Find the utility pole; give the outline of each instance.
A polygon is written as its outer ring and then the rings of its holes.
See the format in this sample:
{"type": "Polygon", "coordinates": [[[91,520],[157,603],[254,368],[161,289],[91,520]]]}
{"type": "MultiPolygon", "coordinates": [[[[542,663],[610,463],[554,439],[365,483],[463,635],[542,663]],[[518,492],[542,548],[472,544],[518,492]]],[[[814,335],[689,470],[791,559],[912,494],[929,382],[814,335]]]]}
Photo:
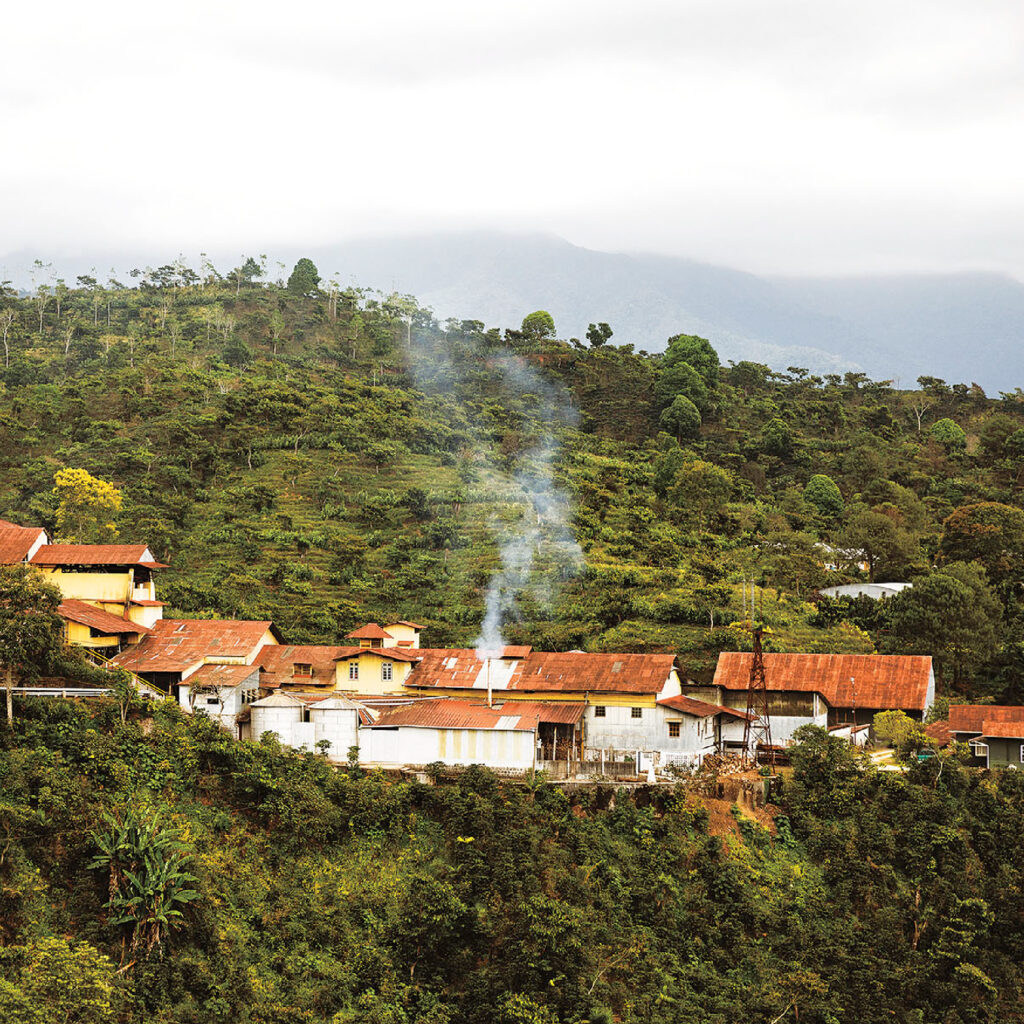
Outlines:
{"type": "Polygon", "coordinates": [[[747,718],[744,725],[743,754],[744,762],[756,765],[758,750],[764,748],[768,755],[770,764],[774,767],[775,760],[771,737],[769,710],[762,647],[762,626],[759,624],[752,627],[753,641],[753,653],[747,693],[747,718]]]}

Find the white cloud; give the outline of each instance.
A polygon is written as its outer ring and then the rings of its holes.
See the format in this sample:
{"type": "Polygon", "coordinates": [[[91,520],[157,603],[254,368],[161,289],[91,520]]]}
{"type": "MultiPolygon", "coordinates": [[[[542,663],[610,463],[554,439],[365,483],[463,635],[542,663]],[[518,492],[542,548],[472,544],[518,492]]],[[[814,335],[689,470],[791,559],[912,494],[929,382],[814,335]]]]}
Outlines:
{"type": "Polygon", "coordinates": [[[556,231],[584,244],[659,250],[766,271],[863,270],[982,266],[1024,275],[1017,112],[1024,97],[1024,73],[1017,58],[1024,33],[1024,10],[1013,2],[741,0],[647,0],[643,2],[435,2],[202,4],[188,0],[171,8],[103,1],[87,9],[62,0],[43,9],[23,7],[7,13],[5,59],[0,68],[0,225],[0,249],[68,250],[163,245],[169,251],[324,243],[354,234],[489,225],[556,231]]]}

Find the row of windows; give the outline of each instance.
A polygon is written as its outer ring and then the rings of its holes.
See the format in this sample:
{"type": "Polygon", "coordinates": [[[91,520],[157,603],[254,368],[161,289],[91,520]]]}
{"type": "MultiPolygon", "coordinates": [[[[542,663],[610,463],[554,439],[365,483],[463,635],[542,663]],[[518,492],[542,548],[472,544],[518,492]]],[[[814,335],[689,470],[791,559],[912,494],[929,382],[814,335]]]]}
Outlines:
{"type": "MultiPolygon", "coordinates": [[[[594,717],[606,718],[606,706],[596,705],[594,707],[594,717]]],[[[643,717],[643,708],[639,707],[631,707],[631,719],[639,719],[643,717]]]]}
{"type": "MultiPolygon", "coordinates": [[[[393,662],[383,662],[381,665],[381,680],[387,682],[393,680],[393,662]]],[[[350,681],[357,681],[359,678],[359,666],[358,662],[353,662],[349,664],[348,677],[350,681]]]]}
{"type": "MultiPolygon", "coordinates": [[[[681,723],[677,721],[667,722],[669,737],[678,738],[680,734],[681,723]]],[[[606,717],[606,706],[596,705],[594,708],[594,716],[598,718],[602,718],[606,717]]],[[[643,717],[643,708],[637,707],[631,708],[631,719],[639,719],[643,717]]]]}

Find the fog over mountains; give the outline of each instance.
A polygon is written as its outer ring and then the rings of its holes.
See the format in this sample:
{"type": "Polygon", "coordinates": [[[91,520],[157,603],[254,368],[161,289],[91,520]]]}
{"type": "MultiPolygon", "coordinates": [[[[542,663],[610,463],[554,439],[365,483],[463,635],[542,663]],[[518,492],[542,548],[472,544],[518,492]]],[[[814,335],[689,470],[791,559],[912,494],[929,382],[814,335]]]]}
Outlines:
{"type": "Polygon", "coordinates": [[[654,352],[663,349],[670,334],[697,333],[712,340],[723,361],[749,359],[781,369],[794,364],[818,372],[860,370],[877,379],[894,378],[909,387],[924,373],[952,382],[978,383],[993,393],[1024,386],[1024,284],[997,274],[901,275],[847,278],[768,278],[670,256],[597,252],[555,238],[481,233],[351,242],[312,254],[323,272],[339,267],[347,280],[413,294],[439,316],[482,318],[489,326],[517,326],[526,313],[543,307],[553,314],[560,337],[584,337],[588,322],[607,321],[615,331],[613,341],[654,352]]]}
{"type": "MultiPolygon", "coordinates": [[[[327,247],[271,249],[272,258],[291,264],[301,256],[313,257],[324,279],[336,274],[341,282],[413,294],[442,320],[450,316],[483,320],[489,326],[518,326],[526,312],[546,308],[554,317],[560,337],[584,337],[589,322],[607,321],[614,330],[613,342],[655,352],[664,349],[667,337],[680,332],[700,334],[713,342],[723,361],[748,359],[780,369],[797,365],[818,373],[857,370],[910,387],[924,373],[954,382],[977,383],[993,394],[1024,386],[1024,284],[995,272],[826,278],[761,276],[666,255],[596,252],[550,236],[479,232],[351,241],[327,247]]],[[[125,268],[168,261],[168,256],[106,255],[53,261],[69,281],[92,266],[125,268]]],[[[26,267],[32,262],[24,253],[3,258],[8,277],[19,263],[26,267]]],[[[225,272],[238,257],[217,255],[216,264],[225,272]]]]}

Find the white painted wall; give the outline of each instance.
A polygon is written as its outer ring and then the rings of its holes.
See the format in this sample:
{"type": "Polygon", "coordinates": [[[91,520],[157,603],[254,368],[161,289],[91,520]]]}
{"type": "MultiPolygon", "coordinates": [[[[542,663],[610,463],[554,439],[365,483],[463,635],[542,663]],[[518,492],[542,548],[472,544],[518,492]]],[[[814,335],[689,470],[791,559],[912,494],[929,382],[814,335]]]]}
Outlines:
{"type": "Polygon", "coordinates": [[[492,729],[455,729],[400,727],[391,729],[385,728],[361,727],[359,731],[360,764],[425,765],[438,761],[452,765],[479,764],[497,768],[528,769],[533,767],[535,750],[535,733],[531,731],[492,729]]]}
{"type": "Polygon", "coordinates": [[[327,741],[330,745],[326,752],[328,758],[335,761],[347,761],[348,749],[359,743],[359,715],[355,709],[317,709],[315,705],[310,709],[310,718],[314,728],[314,744],[327,741]]]}
{"type": "Polygon", "coordinates": [[[718,738],[715,716],[701,718],[665,707],[642,708],[642,717],[634,720],[630,708],[605,706],[605,717],[594,716],[594,706],[588,706],[585,713],[584,760],[600,760],[603,751],[606,760],[628,759],[638,751],[657,753],[656,765],[672,759],[680,761],[699,761],[708,754],[717,752],[718,738]],[[679,737],[669,736],[669,722],[679,722],[679,737]]]}
{"type": "Polygon", "coordinates": [[[634,752],[639,749],[654,749],[660,736],[668,734],[658,708],[640,707],[641,718],[632,717],[632,708],[609,705],[603,705],[604,716],[595,715],[595,708],[601,706],[599,698],[594,698],[595,703],[586,707],[584,715],[584,741],[587,748],[629,751],[634,752]]]}
{"type": "Polygon", "coordinates": [[[276,733],[281,743],[288,746],[296,746],[297,726],[302,724],[302,707],[261,707],[254,705],[251,709],[252,722],[251,727],[253,739],[258,742],[265,732],[276,733]]]}
{"type": "Polygon", "coordinates": [[[245,694],[254,700],[258,692],[258,677],[254,674],[250,679],[233,687],[227,686],[218,687],[217,694],[210,692],[197,696],[194,705],[191,701],[191,689],[186,681],[180,685],[178,695],[179,704],[185,711],[192,712],[202,711],[232,733],[237,735],[237,718],[246,705],[245,694]]]}

